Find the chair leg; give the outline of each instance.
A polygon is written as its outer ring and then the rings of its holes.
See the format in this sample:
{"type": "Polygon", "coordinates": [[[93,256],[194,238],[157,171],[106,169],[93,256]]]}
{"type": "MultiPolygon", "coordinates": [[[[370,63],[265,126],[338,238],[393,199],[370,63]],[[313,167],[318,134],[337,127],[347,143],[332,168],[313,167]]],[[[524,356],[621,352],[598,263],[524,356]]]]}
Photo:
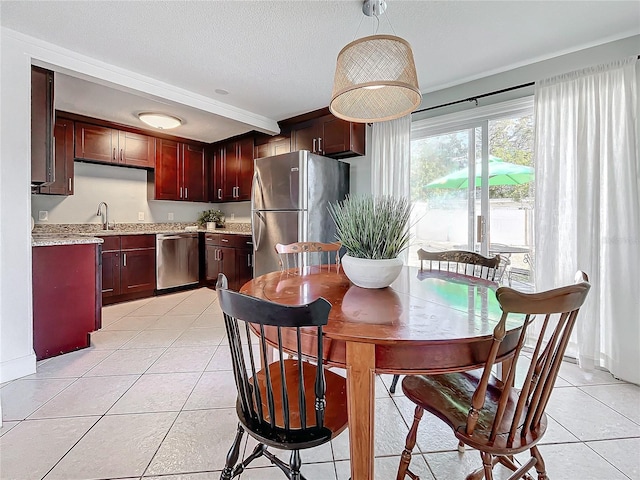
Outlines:
{"type": "Polygon", "coordinates": [[[395,393],[397,384],[399,380],[399,375],[394,375],[392,382],[392,383],[389,390],[391,394],[395,393]]]}
{"type": "Polygon", "coordinates": [[[302,463],[300,455],[299,450],[293,450],[291,454],[290,463],[291,473],[290,480],[301,480],[301,475],[300,471],[302,463]]]}
{"type": "Polygon", "coordinates": [[[415,410],[413,423],[406,439],[406,443],[405,448],[402,453],[396,480],[403,480],[407,475],[414,479],[417,478],[413,473],[408,470],[411,459],[411,453],[416,444],[417,432],[418,427],[424,412],[423,407],[417,406],[415,410]]]}
{"type": "Polygon", "coordinates": [[[237,432],[233,443],[226,457],[225,466],[220,476],[220,480],[231,480],[233,477],[233,471],[234,467],[238,460],[240,451],[240,447],[243,434],[244,434],[244,430],[240,423],[238,423],[237,432]]]}
{"type": "Polygon", "coordinates": [[[544,461],[540,452],[536,445],[530,450],[532,455],[537,461],[535,465],[536,470],[538,475],[538,480],[548,480],[548,477],[546,473],[546,469],[544,461]]]}
{"type": "Polygon", "coordinates": [[[491,454],[484,452],[480,452],[482,460],[485,477],[485,480],[493,480],[493,459],[491,454]]]}

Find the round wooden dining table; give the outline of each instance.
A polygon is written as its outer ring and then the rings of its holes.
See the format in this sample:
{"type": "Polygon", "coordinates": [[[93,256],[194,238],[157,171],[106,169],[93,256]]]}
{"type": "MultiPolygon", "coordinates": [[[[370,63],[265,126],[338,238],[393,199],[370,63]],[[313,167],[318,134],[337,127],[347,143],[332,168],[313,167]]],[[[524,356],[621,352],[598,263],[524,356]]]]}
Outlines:
{"type": "MultiPolygon", "coordinates": [[[[492,340],[493,329],[500,319],[502,312],[495,296],[497,284],[481,279],[442,272],[422,271],[415,267],[404,267],[400,275],[390,287],[382,289],[365,289],[353,285],[341,270],[334,265],[323,265],[269,273],[251,280],[240,289],[242,293],[279,303],[294,305],[306,304],[322,296],[332,304],[328,323],[324,328],[323,357],[327,365],[346,368],[351,470],[351,480],[374,480],[374,441],[375,373],[408,374],[432,374],[470,370],[484,366],[492,340]]],[[[521,322],[508,320],[507,333],[499,349],[498,361],[509,360],[503,352],[511,352],[517,343],[521,322]]],[[[311,337],[303,346],[303,354],[313,355],[316,343],[311,337]]]]}

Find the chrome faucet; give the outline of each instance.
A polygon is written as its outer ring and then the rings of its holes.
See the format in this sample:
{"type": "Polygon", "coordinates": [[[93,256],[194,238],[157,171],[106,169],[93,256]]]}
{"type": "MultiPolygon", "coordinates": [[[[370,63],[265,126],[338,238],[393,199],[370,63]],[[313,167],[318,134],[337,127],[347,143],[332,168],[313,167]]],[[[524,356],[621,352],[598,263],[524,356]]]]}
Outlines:
{"type": "Polygon", "coordinates": [[[106,202],[100,202],[98,206],[97,212],[96,216],[102,216],[102,207],[104,204],[104,215],[102,219],[103,221],[103,230],[109,230],[108,206],[106,202]]]}

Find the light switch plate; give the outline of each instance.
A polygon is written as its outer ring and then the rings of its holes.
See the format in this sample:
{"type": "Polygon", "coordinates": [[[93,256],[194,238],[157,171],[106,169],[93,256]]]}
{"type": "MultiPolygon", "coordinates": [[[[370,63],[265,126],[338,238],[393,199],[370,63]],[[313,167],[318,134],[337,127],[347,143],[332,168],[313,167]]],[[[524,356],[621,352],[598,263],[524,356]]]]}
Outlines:
{"type": "Polygon", "coordinates": [[[38,213],[38,217],[39,221],[48,221],[48,211],[39,211],[38,213]]]}
{"type": "Polygon", "coordinates": [[[174,220],[174,213],[170,212],[168,214],[168,220],[174,220]]]}
{"type": "Polygon", "coordinates": [[[139,221],[143,221],[144,219],[144,212],[138,212],[138,219],[139,221]]]}

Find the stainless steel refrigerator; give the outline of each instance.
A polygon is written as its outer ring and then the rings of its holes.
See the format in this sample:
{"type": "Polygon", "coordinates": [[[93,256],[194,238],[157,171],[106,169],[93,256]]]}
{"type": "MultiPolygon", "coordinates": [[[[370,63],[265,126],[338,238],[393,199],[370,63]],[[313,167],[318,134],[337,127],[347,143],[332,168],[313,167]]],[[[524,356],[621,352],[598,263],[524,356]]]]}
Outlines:
{"type": "Polygon", "coordinates": [[[251,202],[252,216],[252,231],[254,247],[254,277],[279,269],[278,258],[274,248],[277,243],[287,244],[300,241],[335,242],[335,225],[328,211],[328,204],[345,198],[349,191],[349,164],[302,150],[271,157],[259,158],[255,160],[251,202]]]}

